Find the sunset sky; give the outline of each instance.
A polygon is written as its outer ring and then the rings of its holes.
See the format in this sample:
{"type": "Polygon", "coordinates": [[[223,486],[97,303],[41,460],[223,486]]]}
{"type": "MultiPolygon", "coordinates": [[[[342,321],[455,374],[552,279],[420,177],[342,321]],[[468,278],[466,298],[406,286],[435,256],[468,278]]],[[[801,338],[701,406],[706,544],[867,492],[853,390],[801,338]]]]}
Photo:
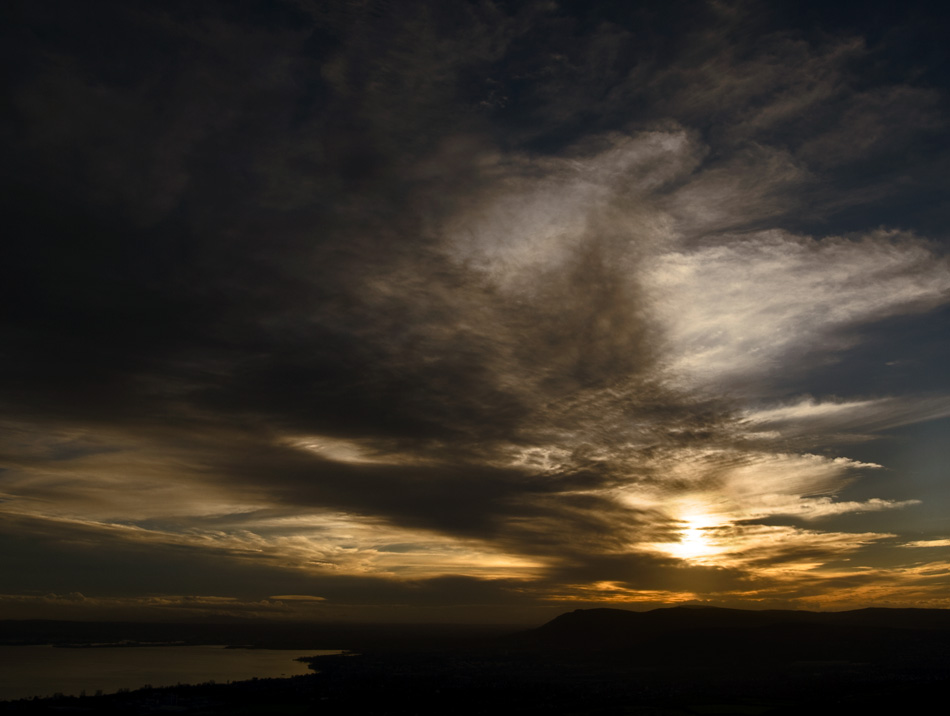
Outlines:
{"type": "Polygon", "coordinates": [[[537,622],[578,606],[646,607],[693,602],[753,608],[950,607],[950,87],[945,14],[938,3],[774,0],[513,2],[483,0],[35,1],[3,5],[3,235],[0,247],[0,618],[181,619],[233,616],[328,620],[537,622]]]}

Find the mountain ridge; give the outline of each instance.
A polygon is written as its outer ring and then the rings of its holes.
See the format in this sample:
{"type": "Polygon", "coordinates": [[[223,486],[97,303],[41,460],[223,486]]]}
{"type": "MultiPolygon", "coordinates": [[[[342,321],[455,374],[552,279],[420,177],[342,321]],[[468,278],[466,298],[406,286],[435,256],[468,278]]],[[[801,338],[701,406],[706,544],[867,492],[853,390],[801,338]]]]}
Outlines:
{"type": "Polygon", "coordinates": [[[789,610],[748,610],[701,606],[674,606],[640,612],[613,608],[580,609],[564,613],[537,628],[512,635],[508,643],[514,648],[560,652],[614,653],[642,659],[711,658],[747,659],[752,654],[795,660],[847,660],[887,659],[899,653],[913,659],[950,656],[950,610],[918,608],[869,608],[837,612],[789,610]]]}

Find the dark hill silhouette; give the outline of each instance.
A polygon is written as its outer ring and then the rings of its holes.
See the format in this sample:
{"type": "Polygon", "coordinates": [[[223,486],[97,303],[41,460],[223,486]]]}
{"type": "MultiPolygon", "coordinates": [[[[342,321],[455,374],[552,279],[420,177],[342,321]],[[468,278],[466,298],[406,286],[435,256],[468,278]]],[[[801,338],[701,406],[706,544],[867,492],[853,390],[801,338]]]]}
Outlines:
{"type": "Polygon", "coordinates": [[[172,625],[111,624],[96,633],[93,625],[73,623],[2,623],[11,639],[31,628],[49,635],[142,638],[156,634],[193,639],[223,636],[227,628],[238,643],[276,644],[294,639],[336,644],[359,652],[315,658],[315,674],[288,679],[150,689],[104,696],[12,702],[0,705],[2,712],[27,716],[61,712],[151,714],[166,710],[203,715],[248,713],[455,714],[514,713],[583,715],[617,713],[639,716],[662,714],[759,714],[763,716],[848,716],[871,713],[926,713],[943,698],[950,684],[950,611],[918,609],[865,609],[848,612],[758,611],[696,607],[676,607],[643,612],[608,609],[579,610],[559,616],[541,627],[502,638],[475,627],[408,629],[404,626],[354,625],[333,629],[325,625],[219,625],[172,625]]]}
{"type": "Polygon", "coordinates": [[[707,607],[672,607],[643,612],[604,608],[580,610],[564,614],[536,629],[514,635],[507,640],[510,647],[531,650],[609,653],[612,657],[645,662],[726,660],[731,661],[818,661],[829,660],[862,661],[895,659],[928,660],[950,660],[950,610],[873,608],[842,612],[818,612],[783,610],[756,611],[707,607]]]}

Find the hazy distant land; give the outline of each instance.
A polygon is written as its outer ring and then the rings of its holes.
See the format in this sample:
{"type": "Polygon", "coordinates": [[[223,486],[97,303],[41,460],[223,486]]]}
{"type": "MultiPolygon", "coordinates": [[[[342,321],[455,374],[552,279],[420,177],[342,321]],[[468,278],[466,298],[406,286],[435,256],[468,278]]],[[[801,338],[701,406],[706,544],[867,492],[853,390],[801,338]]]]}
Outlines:
{"type": "Polygon", "coordinates": [[[423,714],[449,713],[682,714],[847,714],[892,709],[902,713],[942,696],[950,682],[950,610],[872,609],[833,613],[679,607],[640,613],[613,609],[580,610],[563,615],[536,629],[503,634],[500,627],[340,625],[178,625],[0,622],[0,642],[22,645],[30,628],[37,638],[55,636],[64,643],[86,640],[147,640],[155,628],[172,638],[193,642],[230,628],[233,643],[261,646],[295,643],[296,648],[342,648],[359,652],[315,658],[319,673],[286,679],[155,689],[98,697],[4,703],[7,713],[51,713],[68,707],[87,713],[150,713],[171,709],[179,713],[227,714],[276,713],[423,714]]]}

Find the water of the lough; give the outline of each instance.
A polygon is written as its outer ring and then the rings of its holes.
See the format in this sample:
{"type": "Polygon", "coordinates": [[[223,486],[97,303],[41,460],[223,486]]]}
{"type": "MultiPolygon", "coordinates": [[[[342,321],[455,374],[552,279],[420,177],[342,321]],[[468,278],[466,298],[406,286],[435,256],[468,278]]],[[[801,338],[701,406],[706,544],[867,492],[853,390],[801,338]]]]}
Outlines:
{"type": "Polygon", "coordinates": [[[212,680],[219,683],[257,678],[288,677],[312,672],[304,662],[294,661],[298,657],[341,653],[335,650],[307,650],[228,649],[222,646],[157,646],[74,648],[57,648],[49,646],[0,646],[0,701],[61,693],[65,695],[95,694],[97,690],[107,693],[150,685],[154,687],[204,683],[212,680]]]}

